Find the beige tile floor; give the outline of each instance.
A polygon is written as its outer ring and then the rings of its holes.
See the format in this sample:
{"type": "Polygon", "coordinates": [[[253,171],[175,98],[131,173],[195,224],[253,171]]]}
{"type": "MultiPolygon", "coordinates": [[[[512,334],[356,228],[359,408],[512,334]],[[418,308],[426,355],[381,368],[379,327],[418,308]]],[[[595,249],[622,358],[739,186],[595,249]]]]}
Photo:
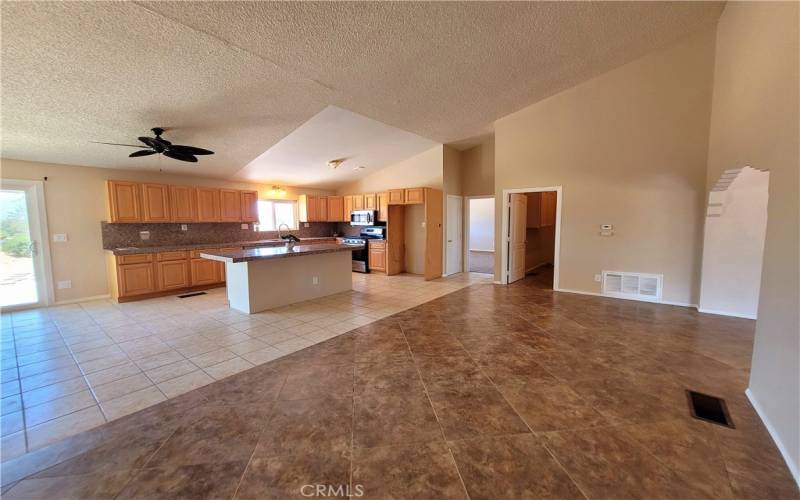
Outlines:
{"type": "Polygon", "coordinates": [[[2,460],[6,460],[282,356],[478,282],[491,282],[490,275],[460,274],[427,283],[418,275],[393,276],[353,274],[353,291],[251,315],[228,309],[224,288],[215,289],[202,296],[181,299],[174,296],[122,304],[106,300],[2,314],[2,460]]]}

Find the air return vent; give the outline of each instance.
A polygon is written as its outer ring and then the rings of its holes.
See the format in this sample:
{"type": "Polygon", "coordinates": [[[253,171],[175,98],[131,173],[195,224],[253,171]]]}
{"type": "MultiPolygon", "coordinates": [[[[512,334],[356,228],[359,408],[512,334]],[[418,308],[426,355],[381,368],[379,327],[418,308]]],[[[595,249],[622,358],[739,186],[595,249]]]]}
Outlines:
{"type": "Polygon", "coordinates": [[[648,301],[661,301],[662,293],[663,274],[651,274],[613,271],[603,271],[602,275],[603,291],[603,295],[614,297],[627,298],[648,301]]]}

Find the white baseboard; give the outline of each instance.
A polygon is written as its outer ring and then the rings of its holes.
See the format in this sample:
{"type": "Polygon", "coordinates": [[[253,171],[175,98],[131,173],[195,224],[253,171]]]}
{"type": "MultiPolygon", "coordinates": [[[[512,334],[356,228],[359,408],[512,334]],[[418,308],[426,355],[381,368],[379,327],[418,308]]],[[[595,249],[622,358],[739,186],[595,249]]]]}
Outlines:
{"type": "Polygon", "coordinates": [[[727,316],[748,319],[757,320],[757,315],[753,314],[747,314],[739,313],[724,311],[713,310],[709,309],[701,308],[698,305],[698,311],[702,313],[710,314],[727,316]]]}
{"type": "Polygon", "coordinates": [[[577,294],[601,297],[615,299],[628,300],[651,303],[684,307],[697,308],[696,304],[685,303],[669,301],[653,301],[630,297],[616,297],[605,295],[601,293],[576,290],[571,289],[559,288],[553,290],[557,292],[573,293],[577,294]]]}
{"type": "Polygon", "coordinates": [[[99,295],[79,298],[77,299],[72,299],[68,300],[58,301],[53,304],[55,306],[72,304],[85,302],[97,300],[109,299],[111,297],[110,294],[105,294],[103,295],[99,295]]]}
{"type": "Polygon", "coordinates": [[[800,486],[800,469],[798,469],[798,464],[793,463],[787,449],[779,437],[778,433],[764,413],[762,408],[749,388],[744,392],[775,443],[796,483],[800,486]]]}

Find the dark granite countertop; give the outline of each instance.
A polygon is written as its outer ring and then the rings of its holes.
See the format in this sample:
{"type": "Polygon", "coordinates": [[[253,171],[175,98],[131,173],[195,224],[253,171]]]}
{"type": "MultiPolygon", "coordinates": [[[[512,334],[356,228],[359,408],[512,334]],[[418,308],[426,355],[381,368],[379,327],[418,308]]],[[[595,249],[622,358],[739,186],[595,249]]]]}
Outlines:
{"type": "MultiPolygon", "coordinates": [[[[259,240],[241,241],[218,243],[203,243],[179,245],[153,246],[131,247],[123,247],[105,250],[111,252],[115,255],[129,255],[187,250],[198,250],[212,248],[219,248],[240,246],[243,247],[272,247],[285,245],[285,241],[280,239],[268,239],[264,240],[259,240]]],[[[334,236],[328,237],[314,237],[302,238],[300,243],[334,239],[334,236]]]]}
{"type": "Polygon", "coordinates": [[[351,244],[338,243],[334,244],[311,244],[307,245],[297,244],[290,246],[285,245],[274,247],[263,247],[253,248],[232,252],[223,252],[201,253],[201,257],[222,262],[234,263],[281,258],[294,257],[317,254],[356,250],[365,248],[363,244],[351,244]]]}

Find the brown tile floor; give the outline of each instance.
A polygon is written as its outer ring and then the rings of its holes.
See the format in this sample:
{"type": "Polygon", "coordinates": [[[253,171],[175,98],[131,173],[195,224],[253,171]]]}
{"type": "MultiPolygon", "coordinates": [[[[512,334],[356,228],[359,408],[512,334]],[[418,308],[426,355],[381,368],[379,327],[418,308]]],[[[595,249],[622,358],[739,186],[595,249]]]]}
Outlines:
{"type": "Polygon", "coordinates": [[[101,426],[3,464],[4,498],[303,498],[303,494],[334,497],[363,494],[365,498],[798,498],[798,491],[768,434],[744,396],[753,336],[753,322],[701,314],[685,308],[555,293],[546,289],[547,275],[538,275],[511,286],[474,285],[101,426]],[[687,387],[726,397],[736,428],[728,429],[689,418],[684,392],[687,387]]]}

